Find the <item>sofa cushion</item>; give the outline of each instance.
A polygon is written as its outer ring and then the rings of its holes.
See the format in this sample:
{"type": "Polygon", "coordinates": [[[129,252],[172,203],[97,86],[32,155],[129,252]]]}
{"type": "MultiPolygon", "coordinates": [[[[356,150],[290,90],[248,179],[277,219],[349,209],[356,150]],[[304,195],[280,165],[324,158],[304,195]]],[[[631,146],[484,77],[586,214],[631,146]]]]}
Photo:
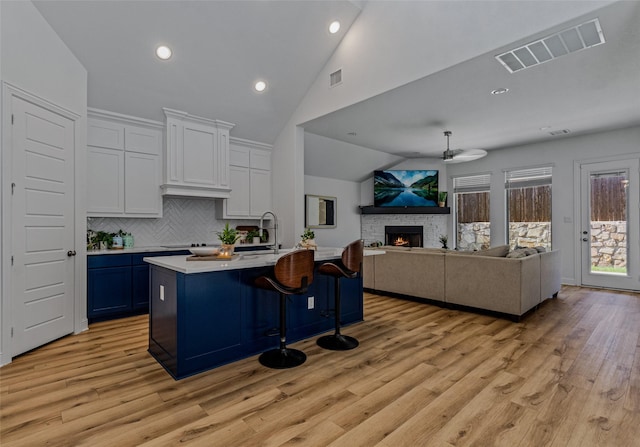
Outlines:
{"type": "Polygon", "coordinates": [[[473,255],[483,256],[504,257],[509,253],[509,245],[502,245],[494,247],[474,252],[473,251],[473,255]]]}

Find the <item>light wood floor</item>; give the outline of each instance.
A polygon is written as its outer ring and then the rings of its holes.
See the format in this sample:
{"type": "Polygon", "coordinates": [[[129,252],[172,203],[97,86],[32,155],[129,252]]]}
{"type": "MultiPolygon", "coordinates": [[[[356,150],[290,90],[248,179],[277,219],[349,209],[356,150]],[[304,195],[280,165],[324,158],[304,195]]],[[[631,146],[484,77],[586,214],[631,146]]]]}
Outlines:
{"type": "Polygon", "coordinates": [[[323,351],[310,340],[293,345],[307,352],[308,362],[293,370],[272,370],[262,367],[254,357],[176,382],[147,353],[147,319],[143,316],[91,325],[89,332],[67,337],[15,359],[13,363],[0,369],[1,447],[22,446],[327,446],[509,446],[617,446],[640,446],[640,295],[569,287],[520,323],[369,294],[365,296],[365,321],[343,331],[360,339],[360,348],[346,352],[323,351]]]}

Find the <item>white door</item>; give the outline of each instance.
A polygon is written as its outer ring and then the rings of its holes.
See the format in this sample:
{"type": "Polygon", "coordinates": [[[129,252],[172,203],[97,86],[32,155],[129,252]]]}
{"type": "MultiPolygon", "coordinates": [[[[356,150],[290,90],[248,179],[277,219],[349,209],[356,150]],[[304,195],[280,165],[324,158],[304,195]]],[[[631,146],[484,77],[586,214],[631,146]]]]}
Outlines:
{"type": "Polygon", "coordinates": [[[581,262],[582,284],[588,286],[636,290],[640,290],[640,252],[639,209],[640,205],[639,192],[639,161],[636,157],[631,159],[592,163],[584,163],[580,165],[581,177],[581,262]]]}
{"type": "Polygon", "coordinates": [[[12,356],[16,355],[73,332],[74,236],[73,220],[74,206],[74,121],[16,97],[11,102],[13,119],[12,134],[13,151],[12,160],[12,254],[13,258],[12,275],[12,356]]]}

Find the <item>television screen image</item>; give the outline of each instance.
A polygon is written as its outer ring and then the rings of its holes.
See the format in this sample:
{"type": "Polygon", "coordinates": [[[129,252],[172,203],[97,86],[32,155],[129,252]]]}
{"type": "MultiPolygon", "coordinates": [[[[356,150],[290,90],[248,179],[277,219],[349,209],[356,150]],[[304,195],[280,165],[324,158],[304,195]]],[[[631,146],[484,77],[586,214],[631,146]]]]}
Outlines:
{"type": "Polygon", "coordinates": [[[374,206],[379,207],[414,207],[437,206],[438,190],[438,170],[387,170],[383,171],[374,171],[374,206]]]}

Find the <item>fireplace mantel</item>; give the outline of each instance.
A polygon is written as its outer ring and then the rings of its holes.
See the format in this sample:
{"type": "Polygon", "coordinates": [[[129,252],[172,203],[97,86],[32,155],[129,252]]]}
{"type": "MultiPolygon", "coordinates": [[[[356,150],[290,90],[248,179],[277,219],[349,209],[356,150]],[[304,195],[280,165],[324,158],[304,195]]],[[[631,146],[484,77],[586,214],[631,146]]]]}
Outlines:
{"type": "Polygon", "coordinates": [[[364,206],[360,207],[361,214],[450,214],[450,207],[384,207],[364,206]]]}

